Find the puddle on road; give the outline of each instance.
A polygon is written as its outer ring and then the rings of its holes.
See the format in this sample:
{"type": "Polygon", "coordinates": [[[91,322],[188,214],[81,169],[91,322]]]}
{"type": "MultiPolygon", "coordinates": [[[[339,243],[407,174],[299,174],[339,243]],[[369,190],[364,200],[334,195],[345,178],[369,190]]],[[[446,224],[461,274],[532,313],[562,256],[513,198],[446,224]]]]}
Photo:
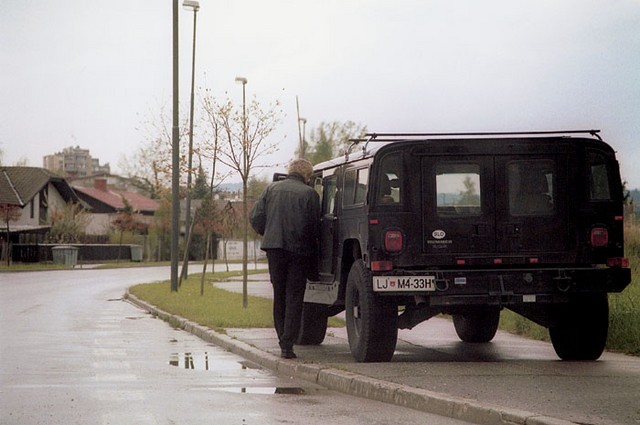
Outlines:
{"type": "MultiPolygon", "coordinates": [[[[249,361],[244,361],[230,360],[223,355],[208,352],[198,353],[184,352],[186,353],[174,353],[170,355],[169,365],[180,368],[189,370],[212,371],[232,371],[255,370],[264,370],[258,365],[249,361]]],[[[308,391],[300,387],[280,387],[260,386],[250,387],[222,386],[220,387],[208,387],[207,390],[218,391],[233,393],[260,394],[299,395],[306,395],[308,391]]]]}
{"type": "Polygon", "coordinates": [[[169,365],[190,370],[213,371],[234,370],[261,369],[260,365],[247,361],[237,361],[224,358],[218,354],[205,352],[203,353],[196,353],[187,352],[183,353],[172,353],[170,357],[169,365]]]}
{"type": "Polygon", "coordinates": [[[259,394],[269,394],[292,395],[305,395],[306,393],[305,389],[298,387],[242,387],[244,388],[236,387],[221,387],[217,388],[208,388],[211,390],[234,393],[259,394]]]}

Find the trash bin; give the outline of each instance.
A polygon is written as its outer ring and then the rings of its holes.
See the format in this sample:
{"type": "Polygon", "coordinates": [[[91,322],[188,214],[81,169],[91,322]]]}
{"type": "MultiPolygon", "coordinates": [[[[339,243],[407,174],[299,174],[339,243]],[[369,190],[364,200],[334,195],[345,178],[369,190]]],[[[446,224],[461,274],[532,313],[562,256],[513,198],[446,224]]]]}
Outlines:
{"type": "Polygon", "coordinates": [[[143,253],[143,247],[140,245],[130,245],[131,255],[131,261],[136,262],[140,262],[142,261],[143,253]]]}
{"type": "Polygon", "coordinates": [[[73,267],[77,264],[78,248],[73,246],[67,245],[61,245],[52,247],[52,255],[54,264],[60,264],[67,265],[73,267]]]}

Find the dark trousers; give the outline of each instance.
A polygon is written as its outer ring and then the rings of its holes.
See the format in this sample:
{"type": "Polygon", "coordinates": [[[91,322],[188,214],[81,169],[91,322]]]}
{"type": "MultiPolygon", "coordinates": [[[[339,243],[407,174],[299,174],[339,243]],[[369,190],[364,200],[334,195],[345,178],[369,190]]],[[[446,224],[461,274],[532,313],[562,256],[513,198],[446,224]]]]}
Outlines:
{"type": "Polygon", "coordinates": [[[274,323],[281,349],[285,350],[292,349],[299,333],[306,286],[306,278],[312,261],[311,257],[305,256],[279,249],[268,249],[267,254],[270,276],[274,291],[273,310],[274,323]]]}

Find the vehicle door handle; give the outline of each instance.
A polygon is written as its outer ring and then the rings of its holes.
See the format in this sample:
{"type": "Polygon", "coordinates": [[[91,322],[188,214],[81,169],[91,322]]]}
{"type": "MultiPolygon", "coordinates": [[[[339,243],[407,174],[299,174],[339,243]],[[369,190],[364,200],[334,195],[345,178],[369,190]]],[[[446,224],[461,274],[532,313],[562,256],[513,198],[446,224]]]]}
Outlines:
{"type": "Polygon", "coordinates": [[[520,235],[520,226],[516,224],[507,224],[505,228],[506,234],[508,236],[520,235]]]}
{"type": "Polygon", "coordinates": [[[488,228],[486,224],[476,224],[478,225],[474,225],[474,231],[473,236],[479,237],[482,236],[487,236],[488,232],[488,228]]]}

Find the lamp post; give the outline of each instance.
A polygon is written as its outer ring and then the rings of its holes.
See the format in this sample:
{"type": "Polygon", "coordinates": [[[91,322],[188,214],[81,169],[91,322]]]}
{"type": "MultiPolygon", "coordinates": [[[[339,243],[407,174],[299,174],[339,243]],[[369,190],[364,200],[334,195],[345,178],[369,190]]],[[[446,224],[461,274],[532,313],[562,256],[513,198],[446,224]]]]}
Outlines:
{"type": "Polygon", "coordinates": [[[248,272],[247,268],[248,264],[248,219],[247,196],[248,190],[247,185],[249,176],[248,175],[248,157],[247,134],[246,103],[246,89],[247,79],[243,77],[236,77],[235,81],[242,84],[242,96],[243,108],[242,125],[243,129],[242,142],[243,161],[242,166],[243,194],[243,308],[248,308],[248,297],[247,288],[248,272]]]}
{"type": "Polygon", "coordinates": [[[178,0],[173,0],[172,14],[173,30],[173,35],[172,39],[173,45],[173,112],[172,135],[172,175],[171,234],[171,265],[170,269],[171,281],[171,292],[178,292],[178,264],[179,232],[179,124],[179,86],[178,82],[179,68],[179,47],[178,14],[179,11],[178,0]]]}
{"type": "Polygon", "coordinates": [[[191,230],[191,194],[192,172],[193,142],[193,128],[194,106],[195,63],[196,41],[196,31],[197,13],[200,7],[198,1],[188,0],[183,1],[183,8],[193,10],[193,34],[192,59],[190,103],[189,138],[188,165],[186,203],[185,228],[185,259],[182,266],[181,280],[186,278],[188,274],[188,266],[191,230]]]}

